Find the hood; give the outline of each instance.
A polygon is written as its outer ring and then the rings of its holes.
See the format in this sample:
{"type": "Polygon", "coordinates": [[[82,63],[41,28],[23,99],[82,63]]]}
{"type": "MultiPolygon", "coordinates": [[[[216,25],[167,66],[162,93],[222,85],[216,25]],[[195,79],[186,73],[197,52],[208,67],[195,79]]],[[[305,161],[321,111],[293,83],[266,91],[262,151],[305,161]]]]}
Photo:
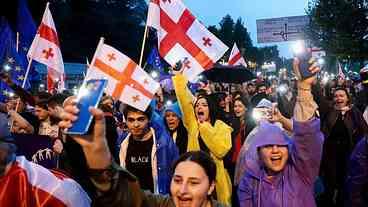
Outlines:
{"type": "Polygon", "coordinates": [[[289,152],[289,162],[291,158],[292,159],[291,155],[292,145],[292,140],[288,136],[281,128],[274,124],[262,120],[254,133],[249,141],[249,147],[245,155],[245,167],[249,173],[255,177],[260,178],[261,176],[263,165],[258,155],[258,148],[263,146],[270,145],[283,145],[288,146],[289,152]]]}
{"type": "Polygon", "coordinates": [[[259,101],[255,108],[267,108],[271,109],[273,107],[272,102],[265,98],[261,99],[260,103],[259,101]]]}
{"type": "Polygon", "coordinates": [[[274,124],[270,123],[266,121],[261,121],[257,132],[254,136],[254,141],[252,145],[257,148],[262,147],[268,145],[287,145],[291,144],[291,140],[281,128],[274,124]]]}
{"type": "Polygon", "coordinates": [[[168,105],[164,108],[163,115],[168,111],[173,112],[181,119],[182,118],[182,114],[178,104],[176,101],[175,103],[168,105]]]}

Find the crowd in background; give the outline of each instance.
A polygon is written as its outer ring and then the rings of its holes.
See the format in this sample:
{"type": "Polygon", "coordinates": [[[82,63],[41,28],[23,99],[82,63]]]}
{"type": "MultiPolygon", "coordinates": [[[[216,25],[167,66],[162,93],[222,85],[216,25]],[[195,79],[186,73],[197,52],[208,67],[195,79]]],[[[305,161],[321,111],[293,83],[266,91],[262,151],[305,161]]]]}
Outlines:
{"type": "MultiPolygon", "coordinates": [[[[195,167],[201,167],[209,181],[208,188],[203,197],[195,197],[200,190],[194,192],[192,196],[188,196],[188,200],[201,202],[211,196],[212,206],[216,206],[217,202],[230,206],[313,206],[315,200],[318,206],[368,206],[368,146],[367,137],[368,127],[368,87],[367,70],[362,71],[360,80],[354,81],[337,77],[326,82],[321,78],[315,78],[310,88],[299,85],[297,79],[290,74],[283,74],[277,79],[262,77],[240,84],[227,84],[202,81],[201,87],[194,91],[188,88],[188,83],[183,75],[177,74],[172,78],[173,86],[171,90],[163,89],[158,92],[147,111],[141,111],[105,95],[100,102],[98,108],[103,112],[106,142],[113,164],[132,173],[139,181],[140,188],[156,195],[172,195],[174,204],[185,206],[186,196],[175,196],[174,192],[184,191],[179,187],[182,182],[190,182],[189,192],[202,182],[197,178],[187,181],[183,175],[198,171],[195,167]],[[263,149],[276,154],[271,156],[270,163],[286,162],[286,170],[281,178],[268,180],[268,172],[263,176],[256,159],[249,158],[255,144],[258,150],[263,149]],[[188,159],[198,165],[185,170],[188,159]],[[287,148],[290,160],[284,158],[283,147],[287,148]],[[309,93],[302,97],[301,92],[310,91],[314,98],[309,99],[309,93]],[[301,200],[304,205],[292,197],[306,196],[301,200]],[[299,185],[306,190],[301,192],[297,190],[299,185]],[[320,119],[308,121],[312,116],[320,119]],[[280,193],[291,195],[288,197],[280,196],[280,193]],[[318,112],[309,112],[318,107],[318,112]],[[284,136],[292,136],[291,141],[284,136]],[[313,188],[311,195],[308,188],[313,188]],[[280,184],[282,191],[278,191],[280,184]]],[[[102,184],[91,175],[91,163],[86,156],[85,145],[63,134],[59,124],[67,119],[63,116],[66,101],[71,95],[68,91],[52,94],[43,91],[36,94],[30,94],[12,82],[9,77],[3,75],[2,79],[14,90],[14,95],[1,105],[1,113],[6,114],[10,130],[15,140],[25,139],[31,143],[33,135],[52,141],[52,153],[56,160],[55,169],[66,174],[77,182],[96,206],[120,206],[101,194],[102,184]]],[[[106,187],[114,189],[110,196],[122,202],[124,195],[118,194],[123,190],[121,181],[115,181],[120,184],[106,187]]],[[[171,206],[170,202],[165,200],[154,200],[149,196],[139,203],[154,202],[159,206],[171,206]]],[[[138,199],[133,192],[131,200],[138,199]]],[[[125,185],[138,188],[129,182],[125,185]]],[[[95,112],[96,126],[99,121],[95,112]]]]}

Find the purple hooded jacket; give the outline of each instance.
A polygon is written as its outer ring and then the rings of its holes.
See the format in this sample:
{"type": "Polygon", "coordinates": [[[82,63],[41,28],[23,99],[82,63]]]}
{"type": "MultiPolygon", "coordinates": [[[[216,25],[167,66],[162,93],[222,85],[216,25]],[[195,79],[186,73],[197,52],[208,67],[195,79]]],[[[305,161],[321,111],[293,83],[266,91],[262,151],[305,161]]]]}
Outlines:
{"type": "Polygon", "coordinates": [[[352,153],[350,161],[349,172],[347,182],[347,192],[346,206],[357,207],[364,207],[368,206],[368,138],[362,138],[358,144],[356,145],[354,150],[352,153]]]}
{"type": "Polygon", "coordinates": [[[261,123],[259,130],[255,136],[254,140],[249,149],[246,156],[246,171],[240,182],[238,190],[238,194],[240,205],[242,207],[316,207],[313,190],[314,182],[318,175],[321,158],[324,137],[320,130],[320,119],[314,119],[306,122],[298,122],[294,120],[293,126],[294,135],[291,139],[278,127],[272,124],[266,123],[261,123]],[[257,148],[262,146],[269,145],[287,145],[289,152],[289,159],[285,167],[272,181],[266,180],[266,173],[263,165],[258,156],[257,148]]]}

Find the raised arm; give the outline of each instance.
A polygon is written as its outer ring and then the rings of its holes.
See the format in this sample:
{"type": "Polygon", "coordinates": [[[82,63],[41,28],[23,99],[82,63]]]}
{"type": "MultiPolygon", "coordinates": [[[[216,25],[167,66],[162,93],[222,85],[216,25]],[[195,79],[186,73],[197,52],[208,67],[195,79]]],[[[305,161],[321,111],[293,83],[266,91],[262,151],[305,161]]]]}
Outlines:
{"type": "MultiPolygon", "coordinates": [[[[149,206],[166,206],[169,200],[165,197],[144,193],[141,189],[138,181],[135,176],[123,169],[114,162],[108,147],[105,130],[105,121],[103,112],[99,109],[94,108],[90,108],[90,111],[94,118],[93,130],[89,134],[81,136],[77,135],[71,136],[82,148],[86,158],[89,169],[89,177],[96,188],[97,196],[92,200],[93,206],[107,206],[112,207],[129,206],[138,207],[149,204],[149,206]]],[[[72,127],[72,122],[77,119],[79,110],[74,102],[75,102],[75,98],[70,98],[65,101],[64,107],[64,111],[61,116],[63,120],[58,124],[63,129],[72,127]]]]}
{"type": "Polygon", "coordinates": [[[17,85],[13,82],[9,76],[10,75],[3,74],[0,78],[6,83],[23,101],[31,106],[35,106],[35,100],[33,96],[31,94],[21,87],[17,85]]]}
{"type": "MultiPolygon", "coordinates": [[[[294,110],[294,121],[293,126],[295,149],[294,155],[295,167],[306,183],[314,184],[313,183],[318,174],[322,154],[323,140],[323,135],[320,129],[320,123],[319,119],[315,117],[315,112],[317,108],[317,105],[314,101],[311,92],[311,86],[315,79],[315,76],[302,80],[299,77],[298,86],[298,90],[297,101],[294,110]]],[[[299,70],[299,61],[296,59],[293,65],[297,75],[299,70]]],[[[319,68],[313,65],[309,68],[313,72],[318,72],[319,68]]]]}
{"type": "Polygon", "coordinates": [[[185,76],[181,74],[177,74],[172,78],[174,87],[178,102],[179,105],[183,115],[183,123],[188,132],[192,132],[192,131],[197,129],[197,122],[192,101],[193,101],[193,97],[189,91],[188,87],[187,86],[188,81],[185,76]]]}

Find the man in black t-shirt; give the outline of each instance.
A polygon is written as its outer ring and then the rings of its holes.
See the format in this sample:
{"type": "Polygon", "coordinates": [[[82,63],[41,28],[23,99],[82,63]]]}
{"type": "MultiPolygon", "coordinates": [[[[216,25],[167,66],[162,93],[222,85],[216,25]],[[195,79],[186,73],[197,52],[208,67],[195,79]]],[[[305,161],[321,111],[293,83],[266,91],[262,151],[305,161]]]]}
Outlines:
{"type": "Polygon", "coordinates": [[[175,161],[178,156],[178,150],[175,144],[164,127],[150,122],[151,112],[150,108],[143,112],[134,108],[127,106],[124,111],[127,123],[129,133],[127,137],[122,141],[119,154],[120,161],[120,165],[138,177],[142,189],[149,190],[153,193],[165,194],[169,193],[169,188],[171,176],[171,166],[173,161],[175,161]]]}

